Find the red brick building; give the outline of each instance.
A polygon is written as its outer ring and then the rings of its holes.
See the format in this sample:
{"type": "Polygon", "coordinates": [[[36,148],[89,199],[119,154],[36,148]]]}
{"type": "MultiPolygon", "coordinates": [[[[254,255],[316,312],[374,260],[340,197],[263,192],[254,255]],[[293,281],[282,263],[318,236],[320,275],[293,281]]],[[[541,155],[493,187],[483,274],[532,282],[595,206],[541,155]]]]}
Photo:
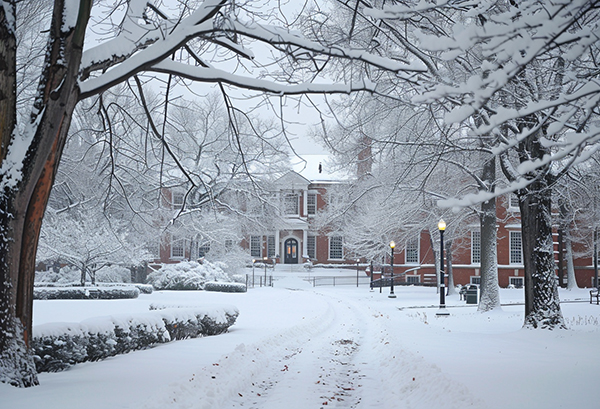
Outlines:
{"type": "MultiPolygon", "coordinates": [[[[324,209],[332,189],[345,182],[322,171],[323,164],[313,159],[304,165],[310,172],[289,171],[274,182],[269,200],[273,201],[281,214],[267,226],[240,232],[228,239],[228,247],[238,245],[247,252],[249,259],[262,260],[266,258],[279,264],[300,264],[310,260],[313,264],[343,264],[356,266],[356,255],[345,252],[343,236],[318,232],[314,225],[314,219],[319,210],[324,209]]],[[[498,280],[500,287],[514,286],[521,287],[524,283],[520,214],[516,196],[497,198],[497,234],[498,280]]],[[[402,243],[397,243],[394,259],[394,274],[401,276],[400,281],[417,284],[435,284],[435,259],[437,252],[432,250],[428,231],[422,231],[419,236],[402,243]]],[[[454,284],[479,283],[481,249],[478,219],[474,219],[468,226],[469,233],[458,239],[454,238],[455,249],[452,253],[454,284]]],[[[159,258],[163,262],[172,262],[200,257],[211,248],[210,243],[194,242],[186,238],[174,236],[162,244],[159,258]]],[[[594,272],[592,256],[575,258],[574,263],[578,287],[592,287],[594,272]]],[[[176,193],[170,193],[169,199],[175,209],[180,205],[181,197],[176,193]]],[[[558,235],[554,234],[555,250],[558,271],[558,235]]],[[[574,254],[587,253],[579,245],[574,254]]],[[[563,283],[567,283],[565,271],[563,283]]],[[[439,236],[432,241],[438,243],[439,236]]]]}

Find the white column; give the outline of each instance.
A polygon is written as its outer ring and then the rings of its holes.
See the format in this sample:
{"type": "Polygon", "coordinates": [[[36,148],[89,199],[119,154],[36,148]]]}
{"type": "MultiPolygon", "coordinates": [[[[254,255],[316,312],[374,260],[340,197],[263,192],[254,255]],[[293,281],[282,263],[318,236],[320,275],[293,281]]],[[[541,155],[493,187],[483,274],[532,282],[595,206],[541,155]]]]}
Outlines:
{"type": "MultiPolygon", "coordinates": [[[[303,193],[303,215],[301,216],[307,217],[308,213],[307,212],[307,202],[308,190],[304,190],[302,191],[303,193]]],[[[305,233],[306,235],[306,232],[305,233]]]]}
{"type": "Polygon", "coordinates": [[[308,257],[307,250],[307,241],[308,233],[307,229],[304,229],[303,232],[302,254],[302,257],[308,257]]]}
{"type": "Polygon", "coordinates": [[[278,256],[278,255],[282,258],[283,258],[281,250],[280,236],[280,232],[281,231],[277,230],[275,232],[275,244],[276,248],[275,250],[276,254],[274,255],[278,256]]]}

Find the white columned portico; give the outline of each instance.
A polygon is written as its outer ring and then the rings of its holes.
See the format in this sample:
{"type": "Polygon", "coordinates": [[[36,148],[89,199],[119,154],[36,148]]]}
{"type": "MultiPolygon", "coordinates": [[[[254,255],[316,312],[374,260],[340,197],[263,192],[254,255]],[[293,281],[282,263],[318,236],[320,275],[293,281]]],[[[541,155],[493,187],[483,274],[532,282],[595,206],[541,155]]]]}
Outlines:
{"type": "Polygon", "coordinates": [[[303,234],[302,253],[302,257],[304,258],[308,258],[307,249],[307,243],[308,231],[307,229],[303,229],[303,234]]]}

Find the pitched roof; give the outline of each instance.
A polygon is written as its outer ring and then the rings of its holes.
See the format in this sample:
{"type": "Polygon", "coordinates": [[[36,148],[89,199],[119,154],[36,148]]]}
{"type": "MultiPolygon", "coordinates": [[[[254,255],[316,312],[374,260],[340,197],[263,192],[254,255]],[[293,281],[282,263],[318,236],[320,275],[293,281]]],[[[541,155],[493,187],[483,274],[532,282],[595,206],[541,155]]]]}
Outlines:
{"type": "Polygon", "coordinates": [[[292,159],[292,165],[295,172],[301,175],[308,180],[312,182],[337,182],[344,181],[349,179],[349,175],[347,171],[336,169],[331,165],[330,155],[320,154],[316,154],[314,155],[301,155],[292,159]]]}

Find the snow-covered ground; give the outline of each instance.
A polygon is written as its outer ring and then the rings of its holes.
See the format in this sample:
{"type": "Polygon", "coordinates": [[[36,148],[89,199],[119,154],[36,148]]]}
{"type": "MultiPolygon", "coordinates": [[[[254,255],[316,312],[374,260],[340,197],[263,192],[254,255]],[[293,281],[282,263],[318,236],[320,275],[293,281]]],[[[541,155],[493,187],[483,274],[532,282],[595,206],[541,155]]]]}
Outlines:
{"type": "MultiPolygon", "coordinates": [[[[581,408],[598,406],[597,383],[600,360],[600,306],[590,305],[588,290],[562,291],[561,299],[584,301],[562,303],[562,310],[571,330],[565,331],[535,331],[522,329],[523,305],[503,306],[501,311],[482,315],[455,296],[447,298],[449,317],[436,317],[438,298],[435,288],[396,287],[397,299],[388,298],[389,289],[371,292],[366,286],[313,287],[301,278],[308,273],[278,266],[274,288],[252,288],[246,293],[176,292],[172,291],[158,292],[132,300],[36,301],[34,307],[34,325],[62,321],[73,322],[96,316],[147,311],[150,304],[197,306],[211,304],[235,305],[240,311],[239,319],[227,334],[166,344],[151,349],[114,357],[101,362],[80,364],[64,372],[41,374],[38,388],[18,389],[0,383],[0,408],[87,408],[258,408],[262,409],[347,408],[581,408]]],[[[523,302],[523,291],[501,290],[502,304],[523,302]]],[[[352,271],[311,270],[311,275],[349,275],[352,271]]]]}

